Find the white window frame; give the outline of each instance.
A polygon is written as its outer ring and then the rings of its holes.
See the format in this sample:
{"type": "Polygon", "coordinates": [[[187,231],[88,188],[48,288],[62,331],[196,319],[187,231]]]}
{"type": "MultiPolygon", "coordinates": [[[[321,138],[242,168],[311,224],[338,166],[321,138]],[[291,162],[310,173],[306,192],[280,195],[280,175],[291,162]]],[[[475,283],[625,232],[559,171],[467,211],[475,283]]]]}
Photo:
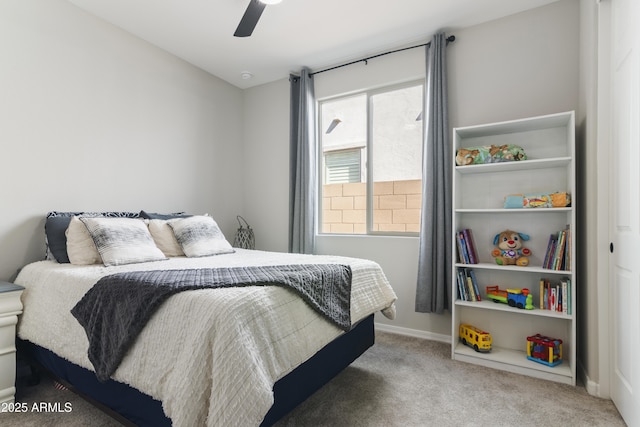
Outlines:
{"type": "MultiPolygon", "coordinates": [[[[360,169],[364,168],[366,172],[366,233],[327,233],[321,231],[322,222],[322,197],[319,198],[317,205],[318,230],[317,234],[325,236],[388,236],[415,237],[419,236],[419,232],[375,231],[373,229],[374,216],[373,195],[374,186],[373,177],[373,145],[369,137],[373,134],[373,126],[371,114],[371,109],[372,97],[378,94],[394,91],[409,87],[420,86],[423,88],[423,97],[425,83],[424,79],[420,79],[352,92],[342,94],[325,98],[318,100],[317,117],[318,123],[322,123],[322,105],[323,103],[364,94],[366,95],[366,134],[364,147],[366,152],[366,159],[365,163],[360,169]]],[[[324,155],[322,143],[322,131],[318,125],[318,133],[317,137],[318,145],[318,170],[322,172],[318,176],[318,194],[323,195],[324,172],[324,155]]],[[[424,99],[423,101],[422,121],[424,119],[424,99]]]]}

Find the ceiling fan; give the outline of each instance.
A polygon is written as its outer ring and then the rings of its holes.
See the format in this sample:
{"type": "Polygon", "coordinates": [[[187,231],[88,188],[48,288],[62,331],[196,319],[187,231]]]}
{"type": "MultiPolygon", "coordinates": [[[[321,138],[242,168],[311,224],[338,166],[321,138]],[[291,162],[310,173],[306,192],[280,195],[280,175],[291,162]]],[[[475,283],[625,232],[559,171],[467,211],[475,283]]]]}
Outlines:
{"type": "Polygon", "coordinates": [[[265,8],[268,5],[280,3],[281,0],[251,0],[234,34],[235,37],[247,37],[251,35],[257,23],[265,8]]]}

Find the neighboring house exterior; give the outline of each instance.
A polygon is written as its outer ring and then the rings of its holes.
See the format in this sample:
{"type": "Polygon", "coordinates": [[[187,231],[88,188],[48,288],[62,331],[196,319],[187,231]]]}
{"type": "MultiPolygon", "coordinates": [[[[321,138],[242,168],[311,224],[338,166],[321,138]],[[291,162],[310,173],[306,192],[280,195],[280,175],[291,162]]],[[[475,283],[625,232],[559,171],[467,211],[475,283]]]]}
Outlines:
{"type": "Polygon", "coordinates": [[[344,97],[321,102],[321,116],[320,135],[323,157],[322,224],[321,231],[325,233],[367,234],[366,219],[366,195],[369,163],[373,165],[372,177],[373,181],[372,216],[371,232],[419,232],[421,199],[422,107],[423,86],[419,81],[410,85],[344,97]]]}

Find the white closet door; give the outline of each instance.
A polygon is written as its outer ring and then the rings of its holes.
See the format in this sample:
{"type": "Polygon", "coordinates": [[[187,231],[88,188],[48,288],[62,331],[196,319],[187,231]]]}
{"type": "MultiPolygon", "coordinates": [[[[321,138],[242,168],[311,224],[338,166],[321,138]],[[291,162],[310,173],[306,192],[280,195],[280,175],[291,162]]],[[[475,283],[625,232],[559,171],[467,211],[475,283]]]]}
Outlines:
{"type": "Polygon", "coordinates": [[[638,23],[640,19],[638,0],[616,0],[610,2],[611,8],[612,53],[611,86],[612,103],[611,118],[611,164],[610,195],[612,199],[610,217],[610,231],[612,250],[610,257],[610,265],[612,349],[611,395],[614,402],[628,425],[640,425],[640,367],[638,360],[640,349],[640,175],[638,161],[640,157],[640,135],[639,131],[640,115],[640,34],[638,23]]]}

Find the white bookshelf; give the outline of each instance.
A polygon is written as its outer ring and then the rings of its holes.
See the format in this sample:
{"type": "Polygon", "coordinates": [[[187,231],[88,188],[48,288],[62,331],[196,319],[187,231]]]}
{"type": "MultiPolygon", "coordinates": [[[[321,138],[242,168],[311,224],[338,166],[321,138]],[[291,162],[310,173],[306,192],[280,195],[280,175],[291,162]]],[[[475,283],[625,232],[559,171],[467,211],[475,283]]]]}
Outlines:
{"type": "Polygon", "coordinates": [[[457,245],[453,234],[452,296],[452,359],[573,385],[576,380],[576,265],[575,162],[575,120],[573,111],[555,114],[497,123],[457,128],[453,130],[453,157],[458,149],[486,145],[516,144],[524,148],[528,160],[480,165],[455,166],[453,176],[453,201],[452,223],[454,233],[466,228],[472,229],[478,254],[479,264],[458,264],[457,245]],[[529,267],[498,266],[491,255],[494,236],[506,228],[527,234],[531,239],[523,243],[532,251],[529,267]],[[509,194],[530,193],[549,193],[562,190],[571,194],[572,206],[563,208],[503,209],[504,197],[509,194]],[[563,340],[563,362],[554,368],[526,359],[527,336],[539,334],[563,340]],[[571,314],[539,309],[539,283],[544,277],[553,283],[565,278],[571,281],[571,314]],[[570,266],[561,271],[542,268],[549,235],[569,227],[571,242],[570,266]],[[528,288],[533,295],[534,310],[522,310],[486,299],[486,285],[498,285],[500,289],[515,288],[528,288]],[[479,353],[459,342],[458,326],[462,323],[468,323],[491,333],[494,342],[490,353],[479,353]],[[473,268],[482,298],[480,302],[461,301],[458,297],[457,272],[459,268],[473,268]]]}

